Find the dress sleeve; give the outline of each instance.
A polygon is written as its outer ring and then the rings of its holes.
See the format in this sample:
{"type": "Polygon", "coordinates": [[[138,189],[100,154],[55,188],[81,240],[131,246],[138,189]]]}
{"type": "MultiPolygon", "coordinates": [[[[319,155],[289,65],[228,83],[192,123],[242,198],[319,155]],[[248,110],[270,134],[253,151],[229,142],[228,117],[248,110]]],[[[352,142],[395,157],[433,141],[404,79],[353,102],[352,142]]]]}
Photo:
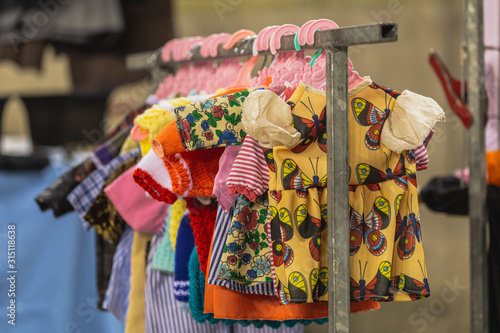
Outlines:
{"type": "Polygon", "coordinates": [[[241,148],[235,160],[228,177],[226,183],[230,195],[237,194],[242,194],[244,195],[253,202],[255,202],[259,196],[266,192],[269,184],[269,173],[264,155],[263,150],[259,143],[251,137],[247,135],[241,148]]]}
{"type": "Polygon", "coordinates": [[[423,144],[413,150],[415,151],[414,152],[416,160],[416,170],[419,171],[427,169],[429,161],[429,158],[428,153],[424,144],[423,144]]]}
{"type": "Polygon", "coordinates": [[[405,90],[397,99],[393,109],[386,121],[383,128],[381,136],[381,142],[390,149],[398,153],[404,150],[416,148],[422,144],[431,130],[438,121],[444,121],[445,115],[443,110],[433,99],[405,90]]]}
{"type": "Polygon", "coordinates": [[[300,134],[292,125],[292,116],[290,106],[277,95],[273,92],[268,90],[256,90],[250,94],[242,106],[242,124],[246,133],[256,140],[262,147],[269,148],[276,146],[280,146],[293,147],[300,139],[300,134]]]}

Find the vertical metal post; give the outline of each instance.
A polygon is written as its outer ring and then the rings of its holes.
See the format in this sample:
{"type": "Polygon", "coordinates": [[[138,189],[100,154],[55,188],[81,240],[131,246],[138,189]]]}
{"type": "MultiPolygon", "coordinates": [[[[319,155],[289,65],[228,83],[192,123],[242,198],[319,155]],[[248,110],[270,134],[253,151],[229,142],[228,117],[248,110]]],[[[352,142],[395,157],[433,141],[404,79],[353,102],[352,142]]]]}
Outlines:
{"type": "Polygon", "coordinates": [[[469,194],[470,236],[470,260],[471,270],[470,274],[471,320],[471,332],[478,333],[488,333],[488,303],[486,229],[486,173],[484,125],[485,105],[484,56],[483,31],[483,0],[469,0],[467,4],[467,22],[468,70],[468,107],[474,119],[470,128],[469,143],[469,165],[470,169],[469,194]]]}
{"type": "Polygon", "coordinates": [[[327,164],[328,176],[327,180],[328,198],[328,264],[329,330],[330,333],[350,332],[350,289],[349,222],[349,198],[348,185],[349,181],[348,158],[348,70],[347,47],[334,47],[328,44],[325,48],[326,54],[326,90],[327,106],[326,111],[327,119],[327,164]]]}
{"type": "MultiPolygon", "coordinates": [[[[493,52],[495,52],[496,56],[498,57],[497,64],[497,70],[494,74],[496,75],[496,82],[497,106],[497,110],[496,114],[497,122],[497,133],[500,133],[500,39],[499,39],[496,47],[493,52]]],[[[500,135],[498,135],[497,142],[497,150],[499,150],[500,152],[500,135]]],[[[500,20],[500,5],[499,8],[499,12],[497,12],[497,18],[499,18],[500,20]]],[[[500,22],[499,24],[499,31],[500,29],[500,22]]],[[[499,33],[499,37],[500,38],[500,31],[499,33]]],[[[488,112],[488,110],[485,111],[488,112]]]]}

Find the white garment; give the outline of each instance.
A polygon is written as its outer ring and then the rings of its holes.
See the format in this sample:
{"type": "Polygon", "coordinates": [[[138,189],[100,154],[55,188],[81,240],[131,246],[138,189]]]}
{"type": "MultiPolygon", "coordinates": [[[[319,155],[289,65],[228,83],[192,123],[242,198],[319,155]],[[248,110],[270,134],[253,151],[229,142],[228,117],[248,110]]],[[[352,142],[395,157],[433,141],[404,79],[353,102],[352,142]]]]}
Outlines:
{"type": "Polygon", "coordinates": [[[444,121],[445,117],[444,112],[437,102],[430,98],[405,90],[397,99],[393,109],[385,123],[381,135],[381,142],[391,150],[400,153],[404,150],[414,149],[421,145],[437,121],[444,121]]]}
{"type": "Polygon", "coordinates": [[[297,144],[300,139],[300,134],[292,125],[291,107],[273,92],[268,90],[256,90],[249,94],[242,106],[242,124],[246,133],[259,142],[260,145],[266,148],[271,148],[275,146],[285,146],[289,148],[297,144]]]}

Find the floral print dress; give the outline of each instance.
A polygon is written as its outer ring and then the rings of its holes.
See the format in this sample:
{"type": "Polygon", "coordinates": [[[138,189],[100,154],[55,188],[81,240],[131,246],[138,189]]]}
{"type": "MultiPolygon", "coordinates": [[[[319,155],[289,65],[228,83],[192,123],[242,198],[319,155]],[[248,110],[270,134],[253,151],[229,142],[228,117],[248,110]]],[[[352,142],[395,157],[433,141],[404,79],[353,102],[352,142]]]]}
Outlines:
{"type": "Polygon", "coordinates": [[[265,228],[268,209],[267,193],[257,198],[255,202],[250,201],[247,197],[240,195],[236,205],[224,248],[219,269],[219,278],[237,281],[247,286],[265,282],[272,282],[272,277],[270,253],[270,249],[265,228]]]}

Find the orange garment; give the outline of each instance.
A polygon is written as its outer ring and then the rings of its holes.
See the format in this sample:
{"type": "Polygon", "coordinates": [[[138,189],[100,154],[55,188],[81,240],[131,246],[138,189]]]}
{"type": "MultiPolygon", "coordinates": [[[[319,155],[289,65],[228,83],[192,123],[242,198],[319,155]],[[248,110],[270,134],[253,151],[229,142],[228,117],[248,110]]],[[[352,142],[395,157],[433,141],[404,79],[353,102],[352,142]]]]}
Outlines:
{"type": "MultiPolygon", "coordinates": [[[[214,313],[214,318],[233,319],[279,320],[302,319],[315,319],[328,317],[328,302],[310,303],[297,303],[285,305],[280,305],[277,297],[264,295],[250,294],[245,294],[220,286],[211,285],[205,282],[204,313],[214,313]]],[[[379,303],[371,300],[367,300],[362,302],[351,302],[351,313],[379,309],[380,307],[379,303]]],[[[210,254],[212,253],[213,239],[209,253],[209,263],[211,259],[210,254]]]]}
{"type": "Polygon", "coordinates": [[[182,145],[177,129],[175,120],[166,126],[154,139],[152,142],[152,148],[156,155],[163,159],[167,155],[184,152],[185,150],[182,145]]]}
{"type": "Polygon", "coordinates": [[[242,87],[237,87],[233,88],[230,88],[223,91],[222,92],[212,96],[209,99],[225,95],[231,94],[245,90],[249,89],[248,88],[242,87]]]}
{"type": "MultiPolygon", "coordinates": [[[[248,319],[273,320],[308,319],[315,319],[328,317],[328,302],[310,303],[294,303],[286,305],[280,305],[277,297],[264,295],[250,294],[245,294],[220,286],[216,286],[205,283],[205,302],[204,313],[214,313],[214,318],[233,319],[239,319],[244,320],[248,319]]],[[[351,313],[380,309],[379,303],[371,300],[367,300],[362,302],[351,302],[351,313]]]]}
{"type": "Polygon", "coordinates": [[[500,186],[500,151],[491,151],[486,153],[487,172],[488,178],[488,183],[496,186],[500,186]]]}
{"type": "Polygon", "coordinates": [[[225,148],[214,148],[212,149],[206,149],[165,156],[163,160],[171,179],[173,191],[175,194],[186,197],[211,197],[213,192],[214,181],[219,169],[219,160],[225,148]]]}

